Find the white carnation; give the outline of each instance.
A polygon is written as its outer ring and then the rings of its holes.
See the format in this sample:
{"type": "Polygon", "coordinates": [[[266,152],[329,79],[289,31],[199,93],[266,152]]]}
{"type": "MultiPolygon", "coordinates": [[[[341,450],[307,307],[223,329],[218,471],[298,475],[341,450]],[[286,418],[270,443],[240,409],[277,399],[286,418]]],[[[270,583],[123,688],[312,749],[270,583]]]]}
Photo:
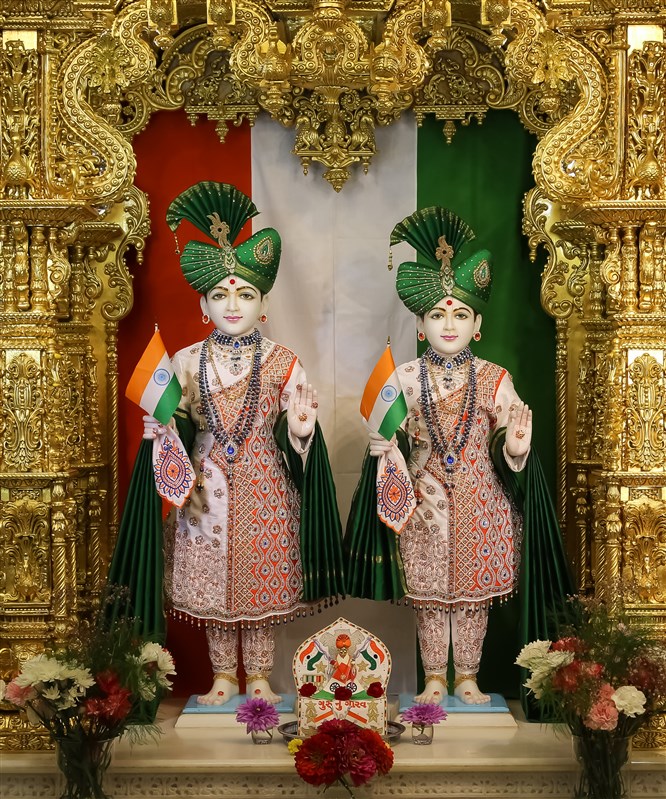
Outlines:
{"type": "Polygon", "coordinates": [[[645,712],[646,697],[644,693],[635,687],[628,685],[620,687],[613,693],[611,697],[618,711],[630,717],[634,717],[640,715],[645,712]]]}
{"type": "Polygon", "coordinates": [[[532,671],[539,668],[541,666],[546,655],[549,651],[551,645],[551,641],[543,641],[537,640],[524,646],[517,658],[515,662],[517,665],[528,669],[532,671]]]}

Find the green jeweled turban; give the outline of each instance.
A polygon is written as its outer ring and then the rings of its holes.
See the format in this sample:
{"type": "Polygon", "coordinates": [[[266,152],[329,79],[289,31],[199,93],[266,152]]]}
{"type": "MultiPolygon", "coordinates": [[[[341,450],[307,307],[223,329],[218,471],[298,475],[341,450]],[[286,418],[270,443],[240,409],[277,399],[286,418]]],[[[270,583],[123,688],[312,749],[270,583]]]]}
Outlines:
{"type": "Polygon", "coordinates": [[[485,310],[490,294],[492,282],[492,270],[491,255],[487,250],[477,250],[471,243],[475,235],[469,226],[450,210],[433,206],[414,213],[395,226],[391,234],[391,246],[405,240],[425,259],[427,263],[407,262],[401,263],[397,271],[396,284],[398,295],[409,310],[420,316],[428,312],[445,296],[454,296],[480,313],[485,310]]]}
{"type": "Polygon", "coordinates": [[[176,197],[167,210],[166,220],[171,230],[175,232],[182,219],[187,219],[204,233],[217,242],[217,246],[209,243],[192,240],[185,245],[180,260],[181,268],[186,279],[194,289],[204,295],[224,278],[232,274],[236,275],[254,285],[264,294],[271,290],[277,274],[281,252],[281,238],[275,229],[269,227],[261,230],[235,248],[233,244],[244,224],[259,213],[251,199],[230,184],[203,181],[192,186],[176,197]]]}

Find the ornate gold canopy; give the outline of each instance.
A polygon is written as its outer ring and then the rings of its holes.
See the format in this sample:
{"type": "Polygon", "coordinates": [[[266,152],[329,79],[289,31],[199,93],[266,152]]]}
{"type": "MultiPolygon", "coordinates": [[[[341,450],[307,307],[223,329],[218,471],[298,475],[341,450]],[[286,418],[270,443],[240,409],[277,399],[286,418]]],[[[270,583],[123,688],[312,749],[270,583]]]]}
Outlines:
{"type": "MultiPolygon", "coordinates": [[[[293,131],[293,151],[306,172],[313,162],[324,166],[324,178],[340,192],[353,169],[375,169],[375,131],[407,113],[440,119],[448,142],[459,124],[481,121],[489,108],[511,108],[538,138],[533,164],[536,185],[524,199],[524,230],[533,252],[541,245],[548,252],[541,293],[542,306],[557,322],[558,511],[581,586],[666,631],[666,145],[665,0],[588,0],[448,2],[441,0],[182,0],[2,0],[0,60],[0,501],[0,678],[48,642],[62,643],[97,601],[117,524],[117,324],[132,307],[132,284],[124,259],[130,246],[141,252],[150,229],[147,199],[133,184],[136,165],[131,141],[157,109],[182,109],[193,120],[202,115],[215,120],[221,140],[229,127],[265,115],[293,131]]],[[[0,726],[0,746],[23,747],[41,744],[8,713],[0,726]]]]}

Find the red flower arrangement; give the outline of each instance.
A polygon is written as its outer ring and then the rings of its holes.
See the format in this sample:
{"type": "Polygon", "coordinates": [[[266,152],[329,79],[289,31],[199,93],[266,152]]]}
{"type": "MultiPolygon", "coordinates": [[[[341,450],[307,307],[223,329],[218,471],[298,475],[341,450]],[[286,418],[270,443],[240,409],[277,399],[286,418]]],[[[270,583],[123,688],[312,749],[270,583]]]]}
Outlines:
{"type": "Polygon", "coordinates": [[[315,692],[316,694],[317,689],[314,683],[310,682],[307,682],[300,686],[298,690],[300,695],[304,697],[311,697],[315,692]]]}
{"type": "Polygon", "coordinates": [[[575,748],[583,767],[583,776],[576,795],[604,799],[620,799],[625,796],[620,768],[628,758],[628,742],[646,721],[651,713],[666,708],[666,648],[658,636],[641,625],[610,613],[602,602],[573,597],[568,614],[567,635],[555,641],[535,641],[525,646],[515,662],[531,674],[524,684],[549,716],[566,724],[574,737],[575,748]]]}
{"type": "Polygon", "coordinates": [[[351,689],[345,686],[340,686],[335,689],[334,694],[335,700],[342,701],[346,701],[350,700],[353,694],[351,689]]]}
{"type": "Polygon", "coordinates": [[[363,785],[376,775],[386,775],[392,767],[394,757],[391,749],[376,731],[364,728],[346,720],[331,720],[322,723],[315,734],[302,742],[298,739],[290,744],[290,751],[295,754],[295,767],[300,777],[309,784],[316,786],[326,785],[327,787],[337,782],[353,797],[352,787],[363,785]]]}
{"type": "Polygon", "coordinates": [[[377,681],[370,684],[366,690],[366,693],[372,698],[380,698],[384,693],[384,689],[381,683],[377,681]]]}
{"type": "MultiPolygon", "coordinates": [[[[5,687],[4,699],[25,710],[30,721],[44,726],[58,745],[58,765],[67,780],[63,798],[103,797],[102,780],[111,756],[111,742],[124,734],[134,742],[149,740],[160,732],[153,720],[158,703],[170,688],[169,676],[175,673],[172,657],[159,643],[144,640],[136,633],[137,620],[125,615],[109,622],[103,604],[96,620],[88,627],[82,627],[66,649],[39,654],[23,663],[20,673],[5,687]]],[[[107,602],[122,601],[125,594],[121,589],[110,589],[107,602]]]]}

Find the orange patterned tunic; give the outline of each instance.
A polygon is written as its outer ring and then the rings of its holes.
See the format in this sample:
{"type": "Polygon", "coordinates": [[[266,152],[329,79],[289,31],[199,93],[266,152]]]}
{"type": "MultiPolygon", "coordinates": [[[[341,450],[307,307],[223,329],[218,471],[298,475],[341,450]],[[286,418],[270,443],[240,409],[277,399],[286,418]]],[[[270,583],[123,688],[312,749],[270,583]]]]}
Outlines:
{"type": "MultiPolygon", "coordinates": [[[[199,482],[183,509],[173,509],[165,525],[165,589],[171,608],[196,618],[231,623],[239,621],[257,622],[288,614],[301,607],[302,575],[299,547],[299,495],[290,477],[272,431],[280,411],[285,410],[297,383],[306,381],[304,373],[293,351],[263,338],[259,406],[252,428],[237,460],[231,466],[206,423],[200,398],[199,377],[201,342],[178,352],[172,361],[184,392],[179,408],[189,414],[198,429],[190,457],[199,482]]],[[[242,406],[250,369],[252,347],[246,348],[234,359],[212,347],[213,362],[206,367],[212,398],[227,430],[232,426],[242,406]]]]}
{"type": "MultiPolygon", "coordinates": [[[[441,457],[434,453],[420,404],[419,360],[399,366],[398,372],[410,411],[403,425],[413,444],[408,467],[419,503],[399,539],[408,589],[408,596],[418,604],[445,604],[460,601],[482,601],[510,593],[515,585],[518,567],[521,520],[505,491],[491,461],[488,441],[495,428],[507,426],[511,406],[519,400],[508,372],[497,365],[475,358],[477,387],[475,415],[468,440],[457,461],[450,490],[444,487],[447,480],[441,457]]],[[[460,379],[451,385],[438,384],[436,411],[441,429],[453,431],[457,421],[466,384],[460,379]]],[[[525,458],[514,459],[504,454],[509,466],[517,471],[523,468],[525,458]]]]}

